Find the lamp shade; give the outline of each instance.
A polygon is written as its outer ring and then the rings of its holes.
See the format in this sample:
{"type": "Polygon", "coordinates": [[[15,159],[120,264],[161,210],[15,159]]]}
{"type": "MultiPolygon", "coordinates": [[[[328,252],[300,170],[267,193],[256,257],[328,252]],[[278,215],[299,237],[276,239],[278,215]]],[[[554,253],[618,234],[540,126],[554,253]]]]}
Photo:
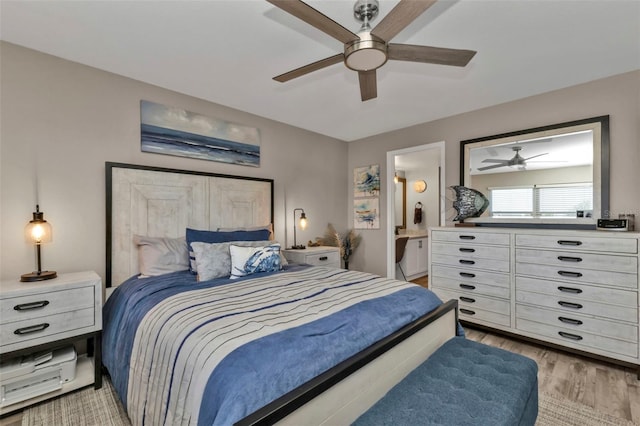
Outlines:
{"type": "Polygon", "coordinates": [[[303,230],[305,230],[308,224],[306,215],[303,210],[303,212],[301,214],[299,222],[300,228],[303,230]]]}
{"type": "Polygon", "coordinates": [[[33,218],[25,227],[25,237],[29,243],[38,244],[47,243],[52,241],[52,228],[50,223],[43,219],[43,212],[40,212],[37,206],[36,212],[33,212],[33,218]]]}

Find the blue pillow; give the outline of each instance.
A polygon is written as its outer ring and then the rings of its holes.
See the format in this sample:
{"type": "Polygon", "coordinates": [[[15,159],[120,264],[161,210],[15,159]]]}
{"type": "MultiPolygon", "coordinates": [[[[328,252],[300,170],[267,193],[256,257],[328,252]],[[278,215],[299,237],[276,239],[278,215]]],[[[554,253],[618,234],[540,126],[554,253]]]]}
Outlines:
{"type": "Polygon", "coordinates": [[[197,270],[194,252],[191,243],[193,242],[214,243],[219,243],[235,241],[257,241],[268,240],[270,233],[269,229],[264,229],[248,231],[241,230],[237,231],[230,231],[226,232],[220,231],[194,230],[196,229],[186,228],[186,238],[189,254],[189,269],[191,273],[196,274],[197,270]]]}

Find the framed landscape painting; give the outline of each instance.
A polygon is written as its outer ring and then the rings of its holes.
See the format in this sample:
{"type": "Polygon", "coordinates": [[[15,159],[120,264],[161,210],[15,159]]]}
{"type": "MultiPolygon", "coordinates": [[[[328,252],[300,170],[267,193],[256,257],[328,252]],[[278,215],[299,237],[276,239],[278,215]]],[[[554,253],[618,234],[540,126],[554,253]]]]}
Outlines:
{"type": "Polygon", "coordinates": [[[260,167],[260,138],[258,129],[251,127],[219,120],[177,108],[141,100],[141,151],[146,152],[179,156],[256,167],[260,167]]]}

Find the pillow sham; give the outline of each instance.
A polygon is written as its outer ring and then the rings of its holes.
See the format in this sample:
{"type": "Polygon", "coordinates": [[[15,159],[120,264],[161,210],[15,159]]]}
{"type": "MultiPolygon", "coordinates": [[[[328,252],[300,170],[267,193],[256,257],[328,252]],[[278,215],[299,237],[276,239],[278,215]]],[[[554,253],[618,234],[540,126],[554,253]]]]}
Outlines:
{"type": "Polygon", "coordinates": [[[230,279],[234,279],[261,272],[272,272],[281,270],[280,255],[280,250],[281,246],[278,242],[264,247],[245,247],[234,245],[230,245],[230,250],[232,266],[230,279]]]}
{"type": "Polygon", "coordinates": [[[272,223],[267,225],[260,226],[244,227],[218,227],[217,231],[225,232],[240,231],[249,231],[268,230],[269,234],[268,240],[274,240],[273,227],[272,223]]]}
{"type": "Polygon", "coordinates": [[[264,229],[249,231],[231,231],[227,232],[221,231],[216,231],[198,230],[187,228],[186,231],[186,240],[190,258],[189,270],[196,275],[197,271],[197,267],[193,251],[192,244],[194,242],[215,243],[219,243],[237,241],[261,241],[268,240],[270,233],[268,229],[264,229]]]}
{"type": "Polygon", "coordinates": [[[230,244],[241,246],[254,247],[262,247],[272,242],[271,241],[239,241],[219,243],[192,242],[192,246],[195,258],[195,262],[197,269],[197,277],[198,281],[204,281],[216,278],[229,277],[231,273],[231,265],[230,244]]]}
{"type": "Polygon", "coordinates": [[[189,257],[185,237],[171,238],[153,237],[134,235],[133,240],[138,250],[138,260],[141,277],[162,275],[168,273],[185,270],[189,269],[189,257]]]}

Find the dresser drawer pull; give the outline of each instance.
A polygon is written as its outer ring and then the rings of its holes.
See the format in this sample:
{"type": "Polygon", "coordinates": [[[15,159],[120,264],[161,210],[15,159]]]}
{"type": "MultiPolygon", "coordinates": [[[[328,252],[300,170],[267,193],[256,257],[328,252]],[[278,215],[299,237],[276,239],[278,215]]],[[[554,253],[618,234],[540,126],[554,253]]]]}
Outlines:
{"type": "Polygon", "coordinates": [[[571,246],[578,246],[582,245],[582,242],[580,241],[568,240],[559,240],[556,242],[560,245],[571,246]]]}
{"type": "Polygon", "coordinates": [[[472,235],[460,235],[459,238],[463,240],[474,240],[476,237],[472,235]]]}
{"type": "Polygon", "coordinates": [[[475,249],[471,248],[459,248],[460,253],[461,252],[468,253],[474,253],[475,251],[475,249]]]}
{"type": "Polygon", "coordinates": [[[464,272],[460,272],[459,275],[463,277],[470,278],[475,278],[475,274],[471,273],[464,272]]]}
{"type": "Polygon", "coordinates": [[[475,303],[475,299],[467,297],[459,297],[460,300],[464,302],[471,303],[475,303]]]}
{"type": "Polygon", "coordinates": [[[579,309],[583,308],[583,305],[576,303],[569,302],[563,301],[558,301],[558,304],[564,307],[575,309],[579,309]]]}
{"type": "Polygon", "coordinates": [[[35,325],[27,327],[20,328],[14,331],[14,334],[19,335],[24,335],[44,330],[49,327],[50,324],[46,323],[42,323],[42,324],[35,325]]]}
{"type": "Polygon", "coordinates": [[[458,310],[462,313],[469,315],[475,315],[475,311],[470,310],[462,308],[461,308],[458,310]]]}
{"type": "Polygon", "coordinates": [[[328,260],[328,256],[321,256],[323,257],[319,257],[319,261],[324,261],[328,260]]]}
{"type": "Polygon", "coordinates": [[[460,264],[469,265],[474,265],[475,263],[475,261],[470,260],[460,259],[459,262],[460,264]]]}
{"type": "Polygon", "coordinates": [[[581,325],[584,323],[580,320],[572,319],[573,318],[562,317],[558,317],[558,320],[564,323],[575,325],[581,325]]]}
{"type": "Polygon", "coordinates": [[[477,288],[473,285],[472,285],[460,283],[459,286],[464,289],[470,290],[474,290],[477,288]]]}
{"type": "Polygon", "coordinates": [[[51,302],[44,300],[46,301],[40,301],[21,304],[14,306],[14,310],[19,311],[25,311],[29,310],[42,308],[48,305],[51,302]]]}
{"type": "Polygon", "coordinates": [[[578,294],[582,293],[582,290],[577,288],[573,288],[561,286],[559,286],[557,287],[559,291],[564,292],[576,294],[578,294]]]}
{"type": "Polygon", "coordinates": [[[559,331],[558,334],[562,337],[573,340],[578,341],[582,340],[584,338],[581,336],[565,332],[559,331]]]}
{"type": "Polygon", "coordinates": [[[582,277],[583,275],[582,273],[569,271],[561,271],[563,270],[559,271],[558,270],[558,274],[565,277],[578,278],[582,277]]]}
{"type": "Polygon", "coordinates": [[[576,262],[574,263],[582,262],[583,259],[579,257],[565,256],[557,256],[558,260],[565,262],[576,262]]]}

